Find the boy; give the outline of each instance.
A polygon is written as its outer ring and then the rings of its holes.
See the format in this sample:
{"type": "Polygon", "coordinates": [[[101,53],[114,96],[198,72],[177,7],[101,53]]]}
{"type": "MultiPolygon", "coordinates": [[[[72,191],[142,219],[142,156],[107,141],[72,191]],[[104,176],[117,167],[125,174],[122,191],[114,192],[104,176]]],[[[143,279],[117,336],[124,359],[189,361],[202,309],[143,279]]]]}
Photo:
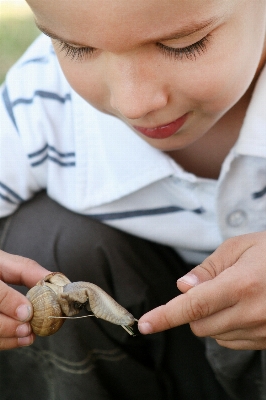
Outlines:
{"type": "Polygon", "coordinates": [[[266,393],[264,375],[266,339],[265,300],[265,171],[265,118],[264,114],[266,1],[239,0],[219,2],[215,0],[135,1],[111,1],[29,0],[38,28],[52,38],[53,50],[47,38],[40,38],[8,76],[3,91],[1,109],[1,151],[0,170],[2,231],[1,252],[1,349],[30,345],[34,339],[28,323],[33,313],[25,298],[4,283],[32,285],[50,270],[61,270],[72,280],[89,280],[106,289],[137,318],[150,309],[156,308],[139,320],[139,328],[141,333],[166,332],[144,337],[128,338],[100,321],[66,326],[65,330],[28,348],[1,353],[1,375],[4,398],[22,396],[26,398],[81,398],[89,393],[96,398],[238,399],[263,398],[266,393]],[[177,297],[172,283],[177,276],[179,291],[188,293],[177,297]],[[5,385],[11,375],[16,376],[19,387],[5,385]],[[44,188],[52,200],[42,193],[20,206],[44,188]],[[204,342],[190,333],[187,322],[197,337],[206,337],[204,342]],[[18,258],[11,253],[32,259],[18,258]]]}

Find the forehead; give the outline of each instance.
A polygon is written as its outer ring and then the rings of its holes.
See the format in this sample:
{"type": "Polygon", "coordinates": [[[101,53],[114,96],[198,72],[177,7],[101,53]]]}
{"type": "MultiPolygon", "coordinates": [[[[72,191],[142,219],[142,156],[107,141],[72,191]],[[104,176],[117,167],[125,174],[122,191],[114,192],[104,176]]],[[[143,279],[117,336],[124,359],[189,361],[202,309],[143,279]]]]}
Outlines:
{"type": "Polygon", "coordinates": [[[70,42],[83,43],[93,47],[104,48],[115,43],[125,43],[133,45],[144,38],[148,41],[156,37],[163,37],[174,30],[195,24],[215,18],[220,18],[231,11],[236,0],[123,0],[27,0],[35,15],[37,23],[41,26],[70,42]]]}

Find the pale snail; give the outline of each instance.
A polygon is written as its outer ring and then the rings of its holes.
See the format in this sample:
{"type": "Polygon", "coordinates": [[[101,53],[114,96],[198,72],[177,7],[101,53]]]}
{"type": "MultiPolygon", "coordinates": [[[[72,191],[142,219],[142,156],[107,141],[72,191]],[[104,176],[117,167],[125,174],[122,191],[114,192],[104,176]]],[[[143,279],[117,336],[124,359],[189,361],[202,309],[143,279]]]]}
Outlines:
{"type": "Polygon", "coordinates": [[[79,313],[84,308],[92,312],[94,316],[105,320],[117,325],[121,325],[129,334],[134,335],[132,327],[136,320],[131,314],[102,289],[93,283],[87,282],[71,282],[63,273],[51,273],[29,290],[26,296],[31,302],[33,306],[33,317],[30,322],[34,333],[40,336],[48,336],[57,332],[63,324],[66,318],[71,317],[79,313]]]}

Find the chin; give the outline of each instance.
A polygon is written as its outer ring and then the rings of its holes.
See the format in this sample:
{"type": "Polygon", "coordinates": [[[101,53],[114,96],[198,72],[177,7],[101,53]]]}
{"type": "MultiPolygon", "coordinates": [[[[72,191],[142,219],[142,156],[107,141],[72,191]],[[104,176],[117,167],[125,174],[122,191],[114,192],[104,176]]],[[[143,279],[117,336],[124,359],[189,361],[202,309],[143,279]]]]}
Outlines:
{"type": "Polygon", "coordinates": [[[176,134],[171,137],[166,139],[147,139],[145,136],[145,139],[142,135],[141,138],[153,147],[157,149],[165,152],[169,152],[179,150],[187,147],[196,141],[198,139],[190,139],[190,141],[188,137],[185,138],[180,135],[176,134]]]}

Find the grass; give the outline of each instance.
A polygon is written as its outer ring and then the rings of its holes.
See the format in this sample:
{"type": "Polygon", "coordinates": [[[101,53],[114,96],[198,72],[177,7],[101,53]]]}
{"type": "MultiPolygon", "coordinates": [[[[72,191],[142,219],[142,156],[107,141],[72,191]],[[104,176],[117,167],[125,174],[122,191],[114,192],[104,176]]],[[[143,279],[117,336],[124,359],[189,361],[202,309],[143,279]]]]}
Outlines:
{"type": "Polygon", "coordinates": [[[39,32],[34,23],[33,18],[25,2],[14,2],[10,1],[0,3],[0,83],[3,82],[5,75],[8,70],[22,54],[39,33],[39,32]]]}

